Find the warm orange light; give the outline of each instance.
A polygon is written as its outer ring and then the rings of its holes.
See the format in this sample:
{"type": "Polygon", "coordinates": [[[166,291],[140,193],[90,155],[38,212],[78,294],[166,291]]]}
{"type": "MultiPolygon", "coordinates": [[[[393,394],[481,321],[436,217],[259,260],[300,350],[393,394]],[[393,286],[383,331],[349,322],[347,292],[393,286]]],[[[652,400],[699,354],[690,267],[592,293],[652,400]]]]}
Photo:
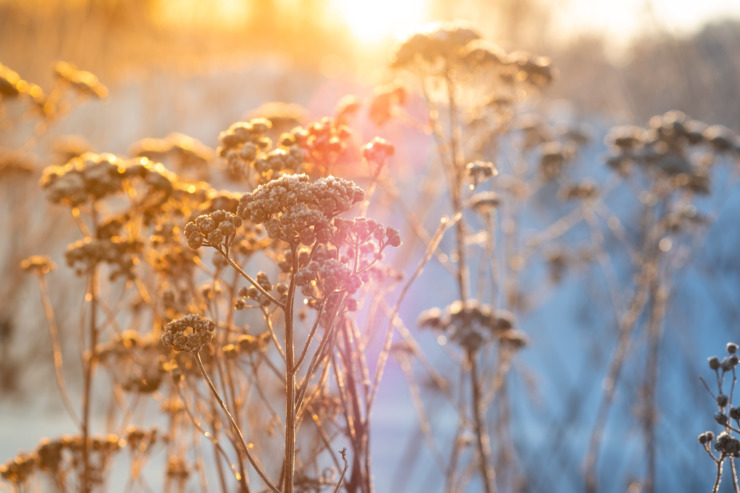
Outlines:
{"type": "Polygon", "coordinates": [[[343,20],[357,39],[364,43],[371,44],[380,42],[397,35],[406,33],[424,23],[427,12],[427,0],[329,0],[330,14],[336,14],[343,20]]]}

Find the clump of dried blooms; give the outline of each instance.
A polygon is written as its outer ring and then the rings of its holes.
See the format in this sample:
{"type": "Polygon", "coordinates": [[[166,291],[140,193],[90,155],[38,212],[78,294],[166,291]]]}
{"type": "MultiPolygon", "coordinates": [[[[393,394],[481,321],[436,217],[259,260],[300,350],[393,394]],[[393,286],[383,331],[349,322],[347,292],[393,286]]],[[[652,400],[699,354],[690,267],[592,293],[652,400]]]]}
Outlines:
{"type": "Polygon", "coordinates": [[[559,199],[564,201],[585,200],[597,198],[599,192],[597,185],[592,180],[585,180],[579,183],[565,185],[560,190],[558,194],[559,199]]]}
{"type": "Polygon", "coordinates": [[[38,275],[45,275],[55,269],[55,263],[47,256],[31,256],[21,261],[20,266],[23,271],[32,273],[38,275]]]}
{"type": "Polygon", "coordinates": [[[101,83],[95,75],[90,72],[79,69],[71,63],[65,62],[57,62],[54,67],[55,76],[59,79],[70,85],[82,96],[100,99],[105,98],[108,94],[107,88],[101,83]]]}
{"type": "Polygon", "coordinates": [[[513,328],[514,322],[512,313],[504,311],[496,311],[490,305],[482,304],[477,300],[473,299],[464,303],[458,300],[449,305],[443,311],[436,307],[420,314],[417,324],[421,327],[427,327],[441,332],[452,341],[469,351],[474,351],[487,342],[497,339],[501,340],[508,339],[520,346],[526,344],[526,336],[513,328]]]}
{"type": "Polygon", "coordinates": [[[31,454],[20,454],[10,461],[0,466],[0,477],[7,481],[17,485],[21,485],[27,482],[36,468],[37,462],[35,455],[31,454]]]}
{"type": "Polygon", "coordinates": [[[188,246],[193,249],[199,248],[204,244],[208,246],[216,246],[223,245],[227,247],[229,246],[237,230],[242,223],[242,219],[234,213],[223,210],[217,210],[209,214],[204,214],[199,216],[193,221],[187,223],[184,230],[184,234],[187,240],[188,246]]]}
{"type": "Polygon", "coordinates": [[[193,169],[199,171],[205,177],[208,164],[213,158],[213,151],[196,139],[181,133],[172,133],[163,139],[147,138],[140,140],[132,146],[129,152],[136,157],[144,157],[157,162],[172,158],[173,163],[177,169],[184,170],[193,169]]]}
{"type": "Polygon", "coordinates": [[[7,179],[15,177],[28,177],[32,175],[34,171],[34,166],[32,161],[29,156],[21,153],[2,149],[0,149],[0,179],[7,179]]]}
{"type": "Polygon", "coordinates": [[[37,85],[26,81],[21,78],[18,73],[0,63],[0,103],[4,99],[27,98],[31,100],[39,109],[43,108],[46,102],[46,98],[42,89],[37,85]]]}
{"type": "Polygon", "coordinates": [[[125,191],[131,179],[138,179],[148,187],[150,193],[157,192],[171,193],[176,177],[160,164],[152,162],[145,158],[126,160],[111,154],[86,153],[72,159],[63,166],[50,166],[45,169],[39,183],[48,193],[48,197],[51,202],[75,207],[125,191]]]}
{"type": "Polygon", "coordinates": [[[471,208],[478,213],[484,216],[489,215],[499,207],[501,203],[501,198],[496,192],[490,191],[478,192],[471,198],[470,205],[471,208]]]}
{"type": "Polygon", "coordinates": [[[432,65],[441,59],[449,59],[459,56],[469,42],[482,38],[481,34],[466,24],[456,22],[452,23],[433,24],[427,27],[424,31],[416,33],[401,43],[392,57],[391,68],[407,68],[415,63],[422,62],[432,65]]]}
{"type": "Polygon", "coordinates": [[[95,238],[86,238],[75,242],[69,245],[65,253],[65,259],[68,266],[74,268],[78,275],[88,273],[92,267],[101,263],[107,263],[111,268],[110,279],[114,280],[121,276],[132,280],[135,276],[134,270],[137,256],[144,249],[141,240],[117,237],[99,239],[95,238]]]}
{"type": "Polygon", "coordinates": [[[165,330],[161,338],[164,345],[177,351],[185,351],[196,353],[211,342],[214,335],[215,323],[196,314],[189,314],[184,317],[171,321],[165,326],[165,330]]]}
{"type": "Polygon", "coordinates": [[[351,133],[348,127],[341,123],[338,119],[323,118],[319,121],[311,124],[303,130],[299,129],[293,132],[295,140],[300,146],[304,153],[304,159],[310,166],[310,170],[324,176],[345,152],[350,143],[351,133]]]}
{"type": "MultiPolygon", "coordinates": [[[[712,391],[703,379],[700,379],[715,402],[717,409],[713,417],[715,423],[722,427],[722,431],[716,437],[712,431],[706,431],[698,436],[698,440],[707,454],[717,466],[714,491],[718,491],[722,473],[722,465],[726,459],[733,460],[740,457],[740,441],[735,435],[740,427],[740,407],[734,405],[732,401],[736,382],[736,370],[740,362],[738,355],[738,344],[729,341],[725,346],[726,354],[722,359],[716,356],[709,357],[707,362],[709,369],[714,373],[716,385],[716,393],[712,391]],[[729,390],[727,386],[725,376],[729,377],[729,390]],[[715,439],[713,448],[717,455],[712,450],[712,443],[715,439]]],[[[736,479],[733,466],[733,480],[737,486],[736,479]]]]}
{"type": "MultiPolygon", "coordinates": [[[[533,56],[527,53],[519,52],[508,54],[498,46],[484,40],[479,32],[467,25],[457,22],[433,24],[421,32],[414,34],[399,45],[391,59],[390,66],[395,69],[403,69],[423,74],[449,77],[454,76],[469,76],[475,74],[485,74],[484,84],[490,91],[495,85],[491,82],[499,82],[507,86],[523,86],[541,88],[552,82],[554,74],[550,59],[546,57],[533,56]]],[[[491,95],[491,102],[497,101],[506,94],[496,90],[491,95]]]]}
{"type": "Polygon", "coordinates": [[[384,139],[379,137],[375,137],[367,144],[363,147],[362,152],[363,158],[369,163],[373,163],[379,166],[383,166],[389,157],[393,156],[395,152],[394,146],[384,139]]]}
{"type": "Polygon", "coordinates": [[[690,119],[687,115],[679,111],[670,111],[664,114],[652,117],[647,128],[632,126],[624,126],[616,127],[610,131],[605,140],[611,149],[611,154],[606,159],[607,164],[624,176],[628,175],[636,165],[649,176],[667,181],[675,187],[701,194],[707,194],[710,190],[708,167],[716,157],[725,155],[736,156],[740,151],[737,145],[737,136],[726,127],[716,126],[709,126],[702,122],[690,119]],[[704,150],[702,159],[694,159],[697,150],[704,150]]]}
{"type": "Polygon", "coordinates": [[[405,105],[408,98],[408,94],[406,88],[399,84],[390,84],[392,85],[381,86],[375,89],[373,95],[370,100],[368,112],[370,120],[376,125],[381,126],[390,121],[397,112],[399,108],[405,105]]]}
{"type": "Polygon", "coordinates": [[[354,204],[363,200],[364,192],[352,182],[331,176],[311,182],[307,175],[286,175],[260,186],[252,192],[243,196],[239,202],[238,215],[244,220],[252,223],[263,224],[269,238],[282,240],[292,244],[311,245],[315,242],[324,243],[330,239],[331,220],[336,216],[346,211],[354,204]]]}

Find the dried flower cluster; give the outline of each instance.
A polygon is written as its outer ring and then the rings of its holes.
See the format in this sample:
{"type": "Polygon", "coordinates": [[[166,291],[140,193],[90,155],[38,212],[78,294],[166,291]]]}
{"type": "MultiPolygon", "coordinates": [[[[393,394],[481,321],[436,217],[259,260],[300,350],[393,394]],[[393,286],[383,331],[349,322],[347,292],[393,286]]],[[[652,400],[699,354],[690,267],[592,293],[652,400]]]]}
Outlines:
{"type": "Polygon", "coordinates": [[[456,301],[446,307],[442,310],[438,308],[432,308],[420,314],[417,324],[421,327],[431,328],[440,332],[452,341],[469,351],[476,351],[486,343],[495,340],[511,342],[516,347],[520,347],[526,344],[527,338],[523,333],[514,329],[514,322],[512,314],[506,311],[495,310],[490,306],[473,299],[466,302],[456,301]]]}
{"type": "Polygon", "coordinates": [[[218,136],[220,144],[216,153],[227,160],[228,169],[233,176],[241,176],[250,181],[255,177],[257,183],[265,183],[277,178],[285,173],[290,174],[300,172],[304,164],[304,152],[297,140],[302,130],[298,129],[282,135],[277,146],[273,148],[273,141],[266,135],[272,124],[269,120],[262,118],[257,118],[247,122],[239,122],[232,125],[218,136]]]}
{"type": "Polygon", "coordinates": [[[553,71],[550,60],[545,57],[535,57],[522,52],[507,53],[499,47],[484,40],[478,31],[467,25],[455,22],[430,25],[424,32],[415,33],[398,46],[391,60],[391,68],[404,69],[434,75],[449,75],[449,71],[453,70],[462,74],[493,70],[497,79],[505,84],[526,84],[535,87],[542,87],[553,81],[553,71]]]}
{"type": "Polygon", "coordinates": [[[158,163],[168,158],[172,159],[175,169],[182,170],[194,169],[200,171],[203,178],[207,177],[208,164],[212,161],[214,153],[211,149],[192,137],[179,133],[172,133],[162,139],[146,138],[134,144],[129,151],[133,157],[145,157],[158,163]]]}
{"type": "Polygon", "coordinates": [[[187,223],[184,230],[184,234],[187,240],[188,246],[194,250],[205,244],[209,246],[218,246],[222,245],[229,246],[237,230],[242,224],[241,218],[233,213],[223,210],[217,210],[209,214],[204,214],[199,216],[193,221],[187,223]]]}
{"type": "Polygon", "coordinates": [[[24,80],[16,72],[4,65],[0,64],[0,104],[3,99],[28,98],[37,108],[42,109],[46,102],[46,97],[43,90],[37,85],[24,80]]]}
{"type": "MultiPolygon", "coordinates": [[[[716,394],[710,390],[704,381],[706,389],[712,396],[715,401],[718,410],[714,415],[714,421],[723,428],[717,437],[711,430],[698,435],[698,440],[708,454],[717,465],[717,475],[715,479],[715,487],[713,491],[717,491],[722,473],[722,464],[727,459],[732,460],[740,457],[740,442],[735,434],[740,434],[740,406],[736,407],[732,403],[736,380],[736,369],[740,361],[738,354],[738,345],[731,342],[726,344],[726,355],[721,359],[715,356],[708,358],[708,368],[714,372],[716,385],[716,394]],[[730,377],[730,389],[726,388],[726,377],[730,377]],[[720,455],[715,455],[710,448],[714,440],[714,450],[720,455]]],[[[738,486],[736,476],[732,474],[736,489],[738,486]]]]}
{"type": "Polygon", "coordinates": [[[108,93],[107,89],[98,79],[95,75],[90,72],[79,69],[71,63],[65,62],[57,62],[54,67],[55,76],[60,80],[70,85],[81,95],[85,97],[90,97],[100,99],[107,97],[108,93]]]}
{"type": "Polygon", "coordinates": [[[72,159],[63,166],[51,166],[45,169],[40,184],[47,191],[49,201],[75,207],[113,195],[124,192],[131,184],[132,180],[137,179],[147,187],[149,193],[159,192],[172,193],[175,176],[160,164],[151,162],[145,158],[141,158],[126,160],[110,154],[86,153],[72,159]]]}
{"type": "Polygon", "coordinates": [[[364,192],[351,181],[331,176],[311,182],[307,175],[284,175],[278,179],[262,185],[252,192],[243,196],[239,202],[238,215],[244,220],[252,223],[263,224],[269,237],[285,241],[291,244],[311,245],[315,242],[324,243],[330,240],[331,221],[334,217],[348,210],[354,204],[364,199],[364,192]]]}
{"type": "Polygon", "coordinates": [[[215,324],[212,320],[206,319],[196,314],[190,314],[172,321],[167,324],[162,335],[162,341],[164,345],[178,351],[185,351],[195,353],[199,352],[204,347],[210,343],[214,336],[215,324]]]}
{"type": "MultiPolygon", "coordinates": [[[[57,481],[62,481],[65,476],[81,464],[82,458],[82,439],[78,436],[70,436],[66,435],[54,440],[43,439],[32,453],[26,454],[20,454],[10,461],[0,466],[0,477],[9,482],[18,486],[24,486],[36,471],[43,472],[57,481]]],[[[91,436],[89,450],[92,456],[91,466],[89,473],[92,483],[102,485],[108,468],[108,463],[115,453],[127,445],[126,440],[114,434],[110,434],[103,436],[91,436]]]]}
{"type": "Polygon", "coordinates": [[[671,111],[662,115],[651,118],[648,128],[629,126],[615,127],[607,136],[605,140],[612,150],[612,154],[607,160],[608,165],[623,175],[628,175],[635,164],[651,176],[667,179],[675,186],[701,194],[709,194],[709,167],[713,161],[706,159],[697,160],[691,152],[696,149],[707,149],[719,155],[737,155],[740,151],[740,144],[737,138],[729,129],[717,125],[709,126],[702,122],[691,119],[680,111],[671,111]]]}

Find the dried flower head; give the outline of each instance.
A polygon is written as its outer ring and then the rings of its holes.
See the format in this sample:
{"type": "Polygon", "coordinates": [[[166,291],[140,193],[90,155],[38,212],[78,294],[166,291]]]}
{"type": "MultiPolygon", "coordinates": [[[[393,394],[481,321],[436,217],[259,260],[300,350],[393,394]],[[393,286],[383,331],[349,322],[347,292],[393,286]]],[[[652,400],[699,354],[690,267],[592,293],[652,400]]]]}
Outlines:
{"type": "Polygon", "coordinates": [[[243,196],[239,202],[238,215],[249,223],[263,224],[270,238],[282,240],[294,244],[300,243],[311,246],[314,242],[324,243],[328,241],[331,228],[331,219],[349,209],[353,204],[364,199],[364,192],[352,182],[331,176],[311,182],[307,175],[285,175],[277,179],[260,186],[252,192],[243,196]]]}
{"type": "Polygon", "coordinates": [[[203,245],[211,246],[230,245],[237,230],[242,225],[242,219],[234,213],[223,210],[217,210],[209,214],[204,214],[199,216],[193,221],[187,223],[184,229],[184,234],[187,240],[188,246],[193,249],[196,249],[203,245]]]}
{"type": "Polygon", "coordinates": [[[165,330],[161,338],[164,345],[177,351],[185,351],[196,353],[211,342],[215,328],[215,323],[196,314],[190,314],[172,321],[165,326],[165,330]]]}
{"type": "Polygon", "coordinates": [[[443,310],[435,308],[423,312],[420,316],[417,323],[420,327],[428,327],[442,332],[452,341],[469,351],[475,351],[487,342],[498,339],[503,341],[505,339],[518,347],[526,343],[526,337],[523,333],[509,334],[513,329],[514,322],[512,313],[504,311],[496,311],[491,307],[473,299],[465,302],[456,301],[449,305],[443,310]]]}
{"type": "Polygon", "coordinates": [[[43,275],[47,274],[56,268],[55,264],[51,260],[48,256],[31,256],[21,261],[20,266],[22,270],[38,275],[43,275]]]}
{"type": "Polygon", "coordinates": [[[98,79],[95,75],[90,72],[79,69],[71,63],[65,62],[57,62],[54,67],[54,72],[57,79],[61,80],[72,86],[80,95],[100,99],[107,97],[108,93],[107,89],[98,79]]]}

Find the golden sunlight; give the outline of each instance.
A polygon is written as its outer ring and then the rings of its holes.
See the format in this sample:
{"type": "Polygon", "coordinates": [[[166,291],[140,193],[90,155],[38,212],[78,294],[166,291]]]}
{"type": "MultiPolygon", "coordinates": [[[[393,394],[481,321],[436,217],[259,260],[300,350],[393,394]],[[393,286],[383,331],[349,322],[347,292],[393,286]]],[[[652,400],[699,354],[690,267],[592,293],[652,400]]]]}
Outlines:
{"type": "Polygon", "coordinates": [[[331,12],[338,13],[359,42],[370,44],[377,43],[409,30],[425,22],[427,13],[427,0],[375,0],[371,2],[356,0],[330,0],[331,12]]]}

